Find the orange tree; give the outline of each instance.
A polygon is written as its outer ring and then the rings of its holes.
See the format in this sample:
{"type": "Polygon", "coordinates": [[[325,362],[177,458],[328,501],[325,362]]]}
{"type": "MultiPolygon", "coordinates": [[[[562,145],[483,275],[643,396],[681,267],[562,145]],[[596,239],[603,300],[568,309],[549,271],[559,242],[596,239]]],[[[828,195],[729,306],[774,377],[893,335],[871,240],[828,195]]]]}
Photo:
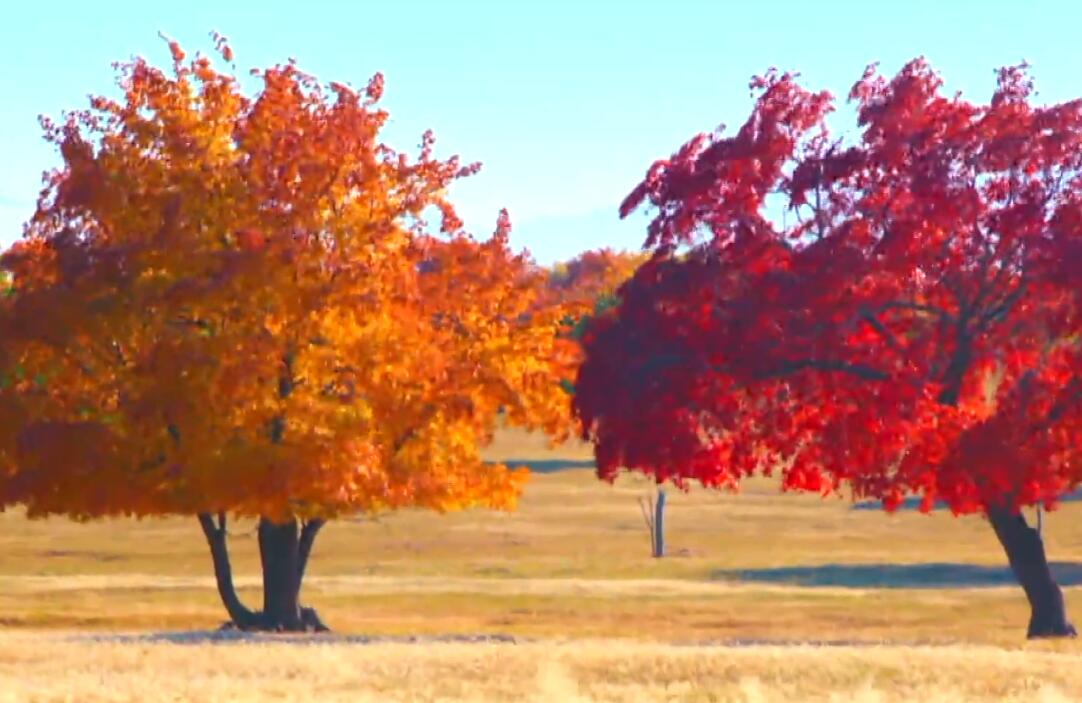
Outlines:
{"type": "MultiPolygon", "coordinates": [[[[576,351],[583,331],[594,316],[602,313],[615,303],[618,290],[649,257],[641,252],[615,251],[609,248],[585,251],[566,261],[558,262],[544,271],[546,279],[544,291],[534,304],[537,310],[562,314],[565,327],[563,333],[576,342],[576,351]]],[[[579,423],[569,414],[567,423],[564,427],[568,433],[579,430],[579,423]]],[[[574,384],[566,378],[561,384],[569,394],[574,394],[574,384]]]]}
{"type": "MultiPolygon", "coordinates": [[[[256,72],[262,88],[248,97],[235,76],[171,43],[172,67],[163,71],[139,59],[119,67],[120,100],[98,97],[57,125],[45,119],[46,138],[58,147],[64,164],[51,174],[23,239],[2,257],[10,288],[0,303],[0,505],[22,504],[30,517],[60,514],[83,520],[107,515],[196,515],[209,543],[220,595],[234,625],[246,629],[321,629],[317,614],[300,605],[299,592],[313,542],[324,521],[343,514],[420,507],[442,511],[474,506],[513,508],[526,472],[483,463],[478,455],[501,413],[512,424],[556,433],[567,426],[567,397],[560,387],[575,362],[574,346],[560,335],[560,309],[534,310],[546,278],[528,260],[509,251],[506,212],[492,238],[481,243],[464,234],[445,193],[450,183],[478,168],[434,157],[429,133],[414,160],[380,142],[378,134],[388,114],[377,106],[384,82],[377,74],[361,92],[336,82],[325,87],[291,63],[256,72]],[[264,590],[262,609],[246,608],[234,591],[226,542],[226,515],[257,517],[264,590]],[[442,232],[431,234],[423,217],[439,213],[442,232]]],[[[231,49],[218,37],[217,52],[231,62],[231,49]]]]}
{"type": "Polygon", "coordinates": [[[615,251],[608,248],[584,251],[568,261],[556,263],[549,271],[546,299],[555,303],[575,303],[591,307],[612,297],[621,284],[630,278],[638,267],[647,260],[648,256],[641,252],[615,251]]]}
{"type": "Polygon", "coordinates": [[[752,82],[759,96],[749,118],[733,136],[699,135],[669,159],[657,162],[623,205],[624,214],[645,203],[657,208],[647,243],[654,256],[621,291],[620,306],[588,327],[574,401],[605,478],[626,467],[677,481],[732,487],[749,474],[779,472],[787,488],[829,493],[847,486],[893,510],[907,493],[922,495],[925,509],[940,499],[956,513],[977,513],[987,518],[1031,607],[1028,636],[1074,635],[1038,530],[1026,523],[1021,507],[1053,504],[1082,480],[1082,100],[1035,106],[1024,67],[1003,68],[990,103],[976,104],[941,92],[941,79],[923,60],[915,60],[890,80],[869,69],[853,89],[861,132],[849,141],[832,137],[825,126],[832,96],[803,89],[792,76],[773,73],[752,82]],[[787,218],[772,217],[771,199],[789,209],[787,218]]]}

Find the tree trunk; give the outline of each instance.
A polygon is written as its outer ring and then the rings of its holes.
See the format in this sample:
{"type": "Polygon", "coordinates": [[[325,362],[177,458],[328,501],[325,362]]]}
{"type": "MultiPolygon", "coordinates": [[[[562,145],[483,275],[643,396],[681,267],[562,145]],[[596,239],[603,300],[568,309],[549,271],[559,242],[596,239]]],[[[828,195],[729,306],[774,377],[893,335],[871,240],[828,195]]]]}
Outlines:
{"type": "Polygon", "coordinates": [[[1031,615],[1026,638],[1059,637],[1074,637],[1078,633],[1068,620],[1063,595],[1051,572],[1040,533],[1028,525],[1023,515],[998,507],[988,507],[987,514],[998,539],[1006,552],[1012,571],[1023,588],[1031,608],[1031,615]]]}
{"type": "Polygon", "coordinates": [[[259,629],[260,615],[247,608],[240,600],[235,590],[226,540],[226,519],[224,513],[219,513],[217,524],[209,513],[201,513],[198,517],[211,551],[218,592],[233,624],[241,630],[259,629]]]}
{"type": "MultiPolygon", "coordinates": [[[[306,568],[316,536],[325,523],[324,519],[310,519],[302,523],[298,547],[297,573],[298,589],[302,583],[306,568]]],[[[300,610],[302,625],[306,631],[325,632],[330,630],[322,621],[314,608],[301,606],[300,610]]]]}
{"type": "Polygon", "coordinates": [[[667,495],[665,489],[659,489],[655,506],[655,511],[653,524],[654,532],[654,557],[659,558],[664,557],[666,552],[664,528],[664,520],[667,495]]]}
{"type": "Polygon", "coordinates": [[[297,521],[293,519],[279,525],[266,518],[259,518],[258,535],[263,577],[263,617],[266,630],[297,631],[302,629],[299,599],[301,580],[299,565],[299,538],[297,521]]]}
{"type": "Polygon", "coordinates": [[[294,517],[279,525],[264,517],[259,520],[258,534],[263,580],[263,610],[256,613],[249,609],[239,600],[234,588],[226,542],[225,515],[220,513],[218,525],[209,514],[200,514],[199,519],[210,545],[219,594],[231,619],[230,625],[242,630],[287,631],[328,631],[315,610],[300,606],[299,595],[307,562],[317,533],[324,524],[324,520],[309,520],[300,525],[294,517]]]}
{"type": "Polygon", "coordinates": [[[298,545],[298,571],[299,577],[302,581],[314,542],[316,536],[318,532],[325,524],[324,520],[315,519],[303,522],[298,545]]]}

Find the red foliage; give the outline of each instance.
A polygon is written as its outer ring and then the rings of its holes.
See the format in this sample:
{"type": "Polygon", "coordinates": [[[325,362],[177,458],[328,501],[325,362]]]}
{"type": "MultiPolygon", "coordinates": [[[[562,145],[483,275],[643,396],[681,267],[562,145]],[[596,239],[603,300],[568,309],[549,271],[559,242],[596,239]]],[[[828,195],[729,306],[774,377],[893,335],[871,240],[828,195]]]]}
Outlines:
{"type": "Polygon", "coordinates": [[[858,496],[880,497],[889,510],[907,493],[946,501],[956,513],[1052,502],[1082,481],[1082,100],[1044,107],[1032,104],[1025,66],[1003,69],[989,105],[940,94],[941,80],[925,61],[917,59],[888,81],[871,66],[849,95],[859,109],[860,138],[849,142],[830,136],[825,123],[833,98],[801,88],[792,75],[772,73],[752,83],[759,95],[751,115],[735,136],[698,135],[668,160],[657,162],[620,208],[624,215],[645,203],[656,209],[646,245],[655,255],[621,291],[621,306],[593,322],[583,343],[586,357],[576,384],[575,408],[596,448],[600,474],[609,479],[623,467],[674,480],[733,486],[748,474],[780,471],[785,487],[828,492],[848,484],[858,496]],[[781,194],[786,217],[774,217],[772,194],[781,194]]]}

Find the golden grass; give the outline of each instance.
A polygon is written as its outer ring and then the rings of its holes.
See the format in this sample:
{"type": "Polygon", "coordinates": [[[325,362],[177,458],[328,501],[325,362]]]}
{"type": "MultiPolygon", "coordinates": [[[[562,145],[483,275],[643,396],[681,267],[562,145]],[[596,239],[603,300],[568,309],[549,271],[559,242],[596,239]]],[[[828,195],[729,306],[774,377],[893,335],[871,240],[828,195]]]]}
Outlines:
{"type": "Polygon", "coordinates": [[[176,644],[124,638],[89,639],[86,635],[24,632],[0,635],[0,702],[98,701],[357,701],[529,701],[539,703],[694,701],[739,701],[749,703],[792,701],[872,702],[913,701],[964,703],[968,701],[1033,701],[1053,703],[1082,699],[1082,671],[1075,656],[1056,652],[1006,650],[981,646],[907,647],[800,646],[692,647],[622,641],[588,640],[517,644],[295,642],[266,637],[253,642],[176,644]]]}
{"type": "MultiPolygon", "coordinates": [[[[304,596],[339,633],[394,636],[502,632],[528,641],[514,645],[327,643],[311,647],[277,639],[241,644],[173,644],[155,641],[93,641],[71,637],[114,631],[186,631],[215,628],[225,616],[214,589],[208,550],[194,518],[100,521],[82,525],[59,519],[27,521],[18,510],[0,514],[0,701],[11,700],[507,700],[717,701],[1082,700],[1082,671],[1075,642],[1023,644],[1028,609],[1019,587],[961,583],[933,588],[922,587],[920,569],[935,561],[957,571],[1003,568],[1006,558],[981,518],[851,510],[848,500],[779,494],[771,480],[752,480],[739,496],[705,491],[671,493],[668,518],[669,558],[652,560],[637,501],[650,485],[630,476],[611,486],[598,482],[587,467],[534,475],[517,512],[469,511],[441,516],[413,511],[333,523],[319,536],[304,596]],[[865,565],[865,576],[893,569],[910,587],[881,588],[840,577],[832,587],[813,587],[738,578],[732,571],[802,566],[821,576],[830,564],[865,565]]],[[[492,459],[521,459],[542,467],[589,463],[585,446],[549,450],[536,438],[505,432],[489,452],[492,459]]],[[[1070,503],[1045,520],[1050,558],[1082,566],[1082,503],[1070,503]]],[[[260,591],[253,523],[230,525],[235,569],[243,596],[256,605],[260,591]]],[[[1082,587],[1066,589],[1070,607],[1082,609],[1082,587]]]]}

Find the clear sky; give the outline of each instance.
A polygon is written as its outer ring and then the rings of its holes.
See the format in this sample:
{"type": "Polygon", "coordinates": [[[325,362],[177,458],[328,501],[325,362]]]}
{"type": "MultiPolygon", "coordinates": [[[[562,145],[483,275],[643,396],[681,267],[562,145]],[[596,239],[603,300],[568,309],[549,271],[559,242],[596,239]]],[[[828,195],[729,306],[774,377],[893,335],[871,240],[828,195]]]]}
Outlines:
{"type": "Polygon", "coordinates": [[[737,127],[749,110],[748,78],[771,66],[800,72],[806,85],[844,96],[868,63],[877,60],[891,74],[915,55],[926,55],[943,74],[948,88],[985,101],[994,85],[993,68],[1025,59],[1032,64],[1041,102],[1055,102],[1082,95],[1081,3],[1072,0],[999,2],[952,0],[772,2],[555,0],[288,2],[152,2],[38,2],[14,0],[4,8],[0,42],[0,243],[15,239],[33,207],[42,171],[56,165],[58,156],[41,140],[36,117],[86,105],[86,95],[113,89],[111,62],[139,54],[166,65],[169,53],[157,35],[162,30],[190,50],[209,50],[211,29],[229,36],[240,72],[295,57],[303,69],[321,78],[363,85],[374,71],[383,71],[387,82],[384,102],[393,119],[386,135],[392,146],[412,150],[425,128],[434,128],[439,153],[483,162],[481,174],[457,186],[453,196],[470,230],[482,235],[491,231],[499,207],[508,206],[515,226],[512,239],[545,264],[593,247],[636,248],[643,242],[644,217],[617,220],[616,207],[654,159],[666,156],[694,134],[724,123],[737,127]]]}

